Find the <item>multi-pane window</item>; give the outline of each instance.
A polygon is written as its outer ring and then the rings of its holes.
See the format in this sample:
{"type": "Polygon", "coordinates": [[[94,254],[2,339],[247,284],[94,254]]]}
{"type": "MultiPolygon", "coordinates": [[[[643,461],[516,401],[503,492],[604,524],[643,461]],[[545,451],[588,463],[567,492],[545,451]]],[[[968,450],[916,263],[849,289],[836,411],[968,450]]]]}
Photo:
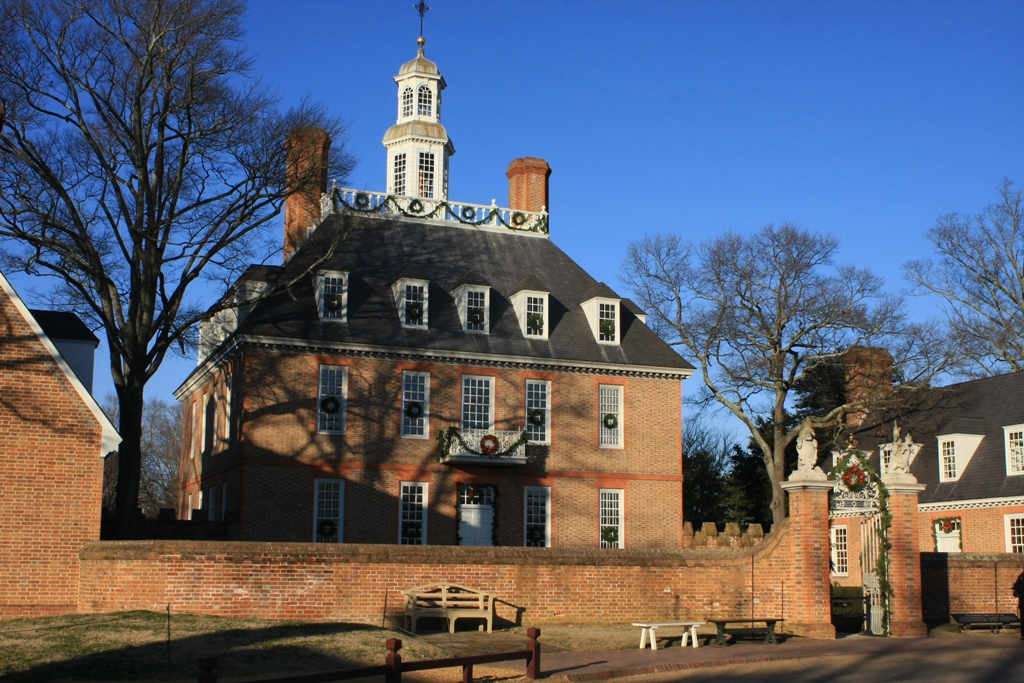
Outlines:
{"type": "Polygon", "coordinates": [[[403,316],[405,325],[410,326],[425,326],[425,298],[424,293],[425,287],[422,285],[406,284],[405,288],[404,307],[403,316]]]}
{"type": "Polygon", "coordinates": [[[487,313],[487,296],[485,291],[475,290],[469,290],[466,294],[466,331],[486,331],[487,313]]]}
{"type": "Polygon", "coordinates": [[[347,291],[347,279],[343,273],[323,273],[318,277],[319,293],[319,311],[321,319],[346,320],[347,291]]]}
{"type": "Polygon", "coordinates": [[[849,574],[849,558],[847,528],[845,525],[831,527],[831,556],[832,572],[834,575],[845,576],[849,574]]]}
{"type": "Polygon", "coordinates": [[[1020,427],[1016,427],[1005,428],[1006,439],[1007,469],[1008,474],[1024,474],[1024,426],[1020,427]]]}
{"type": "Polygon", "coordinates": [[[880,451],[882,466],[882,473],[888,473],[889,469],[894,447],[893,444],[886,444],[880,447],[880,451]]]}
{"type": "Polygon", "coordinates": [[[463,376],[462,387],[462,429],[479,429],[488,430],[492,428],[493,422],[493,378],[477,376],[463,376]]]}
{"type": "Polygon", "coordinates": [[[951,480],[956,479],[957,473],[955,447],[955,442],[951,440],[946,441],[941,441],[940,446],[941,469],[942,473],[942,480],[951,480]]]}
{"type": "Polygon", "coordinates": [[[394,160],[393,175],[393,193],[396,195],[404,195],[406,191],[406,153],[395,154],[394,160]]]}
{"type": "Polygon", "coordinates": [[[525,547],[550,547],[550,507],[551,491],[549,487],[525,487],[525,547]]]}
{"type": "Polygon", "coordinates": [[[599,489],[600,503],[600,548],[620,548],[624,547],[622,535],[622,511],[623,489],[599,489]]]}
{"type": "Polygon", "coordinates": [[[208,508],[207,513],[207,521],[216,521],[216,489],[213,485],[208,488],[207,499],[208,508]]]}
{"type": "Polygon", "coordinates": [[[526,385],[526,429],[528,437],[530,443],[546,444],[550,443],[549,435],[550,397],[550,381],[527,380],[526,385]]]}
{"type": "Polygon", "coordinates": [[[191,424],[190,447],[190,458],[195,459],[196,443],[200,433],[199,422],[198,402],[193,400],[191,410],[191,424]]]}
{"type": "Polygon", "coordinates": [[[613,385],[601,385],[599,389],[599,447],[606,447],[617,448],[622,447],[622,387],[613,385]]]}
{"type": "Polygon", "coordinates": [[[617,337],[616,320],[616,304],[608,303],[598,303],[599,321],[599,341],[615,342],[617,337]]]}
{"type": "Polygon", "coordinates": [[[430,88],[425,85],[421,85],[418,90],[418,115],[423,116],[432,116],[432,94],[430,88]]]}
{"type": "Polygon", "coordinates": [[[409,117],[413,115],[413,109],[414,95],[412,87],[406,87],[403,92],[402,97],[402,117],[409,117]]]}
{"type": "Polygon", "coordinates": [[[543,297],[526,296],[526,332],[527,336],[544,336],[545,332],[545,314],[544,307],[545,302],[543,297]]]}
{"type": "Polygon", "coordinates": [[[403,373],[402,406],[402,436],[410,438],[427,438],[429,434],[428,420],[429,408],[429,392],[430,374],[426,372],[416,372],[408,371],[403,373]]]}
{"type": "Polygon", "coordinates": [[[1006,515],[1006,522],[1007,552],[1014,553],[1024,553],[1024,515],[1006,515]]]}
{"type": "Polygon", "coordinates": [[[345,366],[323,365],[319,369],[318,424],[318,431],[326,433],[344,433],[346,428],[347,369],[345,366]]]}
{"type": "Polygon", "coordinates": [[[317,479],[316,484],[315,499],[314,542],[325,543],[339,543],[343,541],[344,480],[338,479],[317,479]]]}
{"type": "Polygon", "coordinates": [[[481,486],[460,486],[458,494],[458,505],[479,505],[494,506],[496,491],[495,486],[487,485],[481,486]]]}
{"type": "Polygon", "coordinates": [[[400,497],[400,527],[399,532],[401,544],[420,545],[425,544],[427,531],[426,526],[427,484],[422,482],[401,482],[400,497]]]}
{"type": "Polygon", "coordinates": [[[419,152],[419,165],[418,169],[419,175],[419,196],[425,198],[434,198],[434,192],[435,159],[433,153],[419,152]]]}

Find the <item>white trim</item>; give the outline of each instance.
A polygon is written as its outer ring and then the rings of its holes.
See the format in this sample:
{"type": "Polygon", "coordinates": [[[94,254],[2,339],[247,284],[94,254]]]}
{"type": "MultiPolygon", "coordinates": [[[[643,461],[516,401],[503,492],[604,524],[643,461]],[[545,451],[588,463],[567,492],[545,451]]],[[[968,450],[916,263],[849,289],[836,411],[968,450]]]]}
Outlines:
{"type": "Polygon", "coordinates": [[[965,471],[984,436],[979,434],[953,433],[936,435],[939,479],[941,483],[958,481],[965,471]],[[951,477],[945,476],[943,464],[943,455],[942,451],[944,442],[951,442],[953,446],[953,458],[955,469],[955,476],[951,477]]]}
{"type": "Polygon", "coordinates": [[[603,520],[602,507],[602,499],[605,494],[617,494],[615,509],[617,513],[618,525],[618,536],[617,545],[613,548],[618,549],[625,548],[624,527],[624,515],[625,511],[624,498],[624,489],[599,488],[598,527],[598,548],[602,547],[601,531],[603,526],[613,526],[602,524],[603,520]]]}
{"type": "Polygon", "coordinates": [[[337,518],[334,520],[337,525],[337,543],[344,543],[344,520],[345,498],[345,479],[341,478],[315,478],[314,483],[313,528],[312,533],[312,542],[316,543],[318,536],[318,526],[321,519],[330,519],[326,517],[320,518],[319,509],[321,493],[321,484],[338,484],[339,492],[337,518]]]}
{"type": "Polygon", "coordinates": [[[423,371],[409,371],[407,370],[402,372],[402,381],[400,401],[401,405],[401,412],[399,417],[400,423],[400,434],[401,438],[410,439],[418,439],[422,440],[430,438],[430,393],[431,373],[423,371]],[[422,416],[416,419],[423,420],[423,434],[406,434],[405,411],[406,407],[405,392],[405,383],[407,377],[425,377],[424,388],[423,411],[422,416]]]}
{"type": "Polygon", "coordinates": [[[620,299],[605,297],[594,297],[580,304],[588,320],[594,339],[598,344],[605,345],[619,346],[622,338],[622,308],[620,299]],[[601,321],[601,304],[612,307],[612,318],[614,330],[611,340],[601,340],[600,325],[601,321]]]}
{"type": "Polygon", "coordinates": [[[1024,424],[1003,426],[1004,436],[1004,449],[1006,465],[1006,472],[1007,476],[1019,476],[1024,475],[1024,469],[1017,471],[1013,471],[1011,464],[1011,453],[1010,434],[1017,432],[1024,432],[1024,424]]]}
{"type": "Polygon", "coordinates": [[[1011,520],[1020,520],[1024,521],[1024,513],[1012,513],[1004,515],[1005,535],[1005,547],[1007,553],[1014,553],[1011,543],[1011,536],[1010,532],[1011,526],[1011,520]]]}
{"type": "Polygon", "coordinates": [[[486,285],[461,285],[452,292],[460,319],[463,332],[470,334],[486,335],[490,333],[491,325],[490,314],[491,296],[490,298],[491,288],[486,285]],[[470,293],[483,294],[484,302],[482,309],[484,319],[482,323],[483,329],[478,330],[468,329],[469,323],[468,316],[470,307],[468,301],[470,293]]]}
{"type": "Polygon", "coordinates": [[[318,367],[317,380],[316,425],[316,432],[323,434],[333,434],[344,435],[347,431],[347,402],[348,366],[339,364],[320,364],[318,367]],[[321,428],[321,416],[325,414],[321,407],[322,400],[333,397],[339,399],[341,404],[339,409],[340,417],[340,427],[335,429],[321,428]],[[341,378],[340,395],[332,393],[324,395],[323,391],[324,371],[332,371],[341,370],[341,378]]]}
{"type": "Polygon", "coordinates": [[[544,439],[538,440],[529,439],[528,443],[540,445],[550,445],[552,437],[551,433],[552,402],[552,384],[550,380],[530,379],[524,380],[524,407],[525,413],[523,425],[526,425],[526,431],[529,433],[531,426],[529,420],[531,412],[536,409],[543,410],[544,414],[544,439]],[[544,385],[544,408],[530,408],[530,390],[529,388],[531,384],[544,385]]]}
{"type": "Polygon", "coordinates": [[[1024,496],[1018,496],[1016,497],[978,499],[973,499],[958,501],[923,503],[918,504],[918,512],[924,512],[954,510],[977,509],[1000,507],[1020,506],[1024,505],[1024,496]]]}
{"type": "Polygon", "coordinates": [[[77,376],[32,315],[16,291],[0,271],[0,286],[13,303],[15,308],[21,315],[66,377],[72,387],[86,405],[86,407],[98,422],[101,429],[101,441],[99,457],[103,458],[109,453],[116,450],[122,440],[117,431],[95,399],[77,376]]]}
{"type": "Polygon", "coordinates": [[[598,407],[599,449],[624,449],[625,440],[624,403],[625,393],[623,385],[600,384],[598,394],[599,403],[598,407]],[[615,412],[605,410],[603,405],[602,396],[606,390],[611,390],[608,396],[615,395],[615,412]],[[604,417],[609,414],[614,414],[616,418],[616,427],[612,429],[607,429],[604,424],[604,417]],[[606,439],[613,439],[615,440],[605,443],[606,439]]]}
{"type": "Polygon", "coordinates": [[[400,278],[391,286],[396,305],[396,310],[401,326],[407,329],[429,329],[429,281],[424,279],[406,278],[400,278]],[[406,300],[408,287],[422,287],[422,307],[421,324],[412,324],[407,322],[406,315],[406,300]]]}
{"type": "Polygon", "coordinates": [[[319,319],[331,322],[347,322],[349,280],[347,271],[321,271],[315,275],[315,299],[319,319]],[[327,315],[331,312],[326,310],[326,298],[324,292],[324,282],[326,278],[341,279],[341,293],[340,291],[341,303],[336,315],[327,315]]]}
{"type": "Polygon", "coordinates": [[[832,570],[830,575],[844,577],[849,576],[849,541],[848,524],[830,525],[830,551],[832,570]],[[837,542],[840,530],[842,530],[842,539],[843,543],[842,554],[840,558],[840,549],[837,542]],[[845,571],[840,571],[839,566],[845,566],[845,571]]]}
{"type": "Polygon", "coordinates": [[[405,503],[402,501],[403,487],[421,487],[422,491],[421,528],[420,545],[426,545],[428,536],[427,531],[429,512],[429,482],[405,481],[400,482],[398,501],[399,502],[398,539],[398,543],[402,544],[403,537],[402,532],[402,507],[405,503]]]}
{"type": "Polygon", "coordinates": [[[534,290],[521,290],[510,297],[519,325],[521,333],[525,339],[534,340],[547,340],[549,336],[550,304],[549,292],[534,290]],[[542,314],[542,327],[541,334],[531,334],[528,329],[529,307],[529,301],[532,298],[541,300],[542,314]]]}
{"type": "Polygon", "coordinates": [[[528,536],[529,519],[528,516],[529,507],[528,503],[530,493],[541,493],[543,497],[545,522],[544,521],[545,530],[544,547],[551,547],[551,487],[547,486],[524,486],[524,497],[523,538],[524,546],[527,546],[529,541],[528,536]]]}
{"type": "Polygon", "coordinates": [[[462,374],[460,380],[459,407],[459,423],[461,429],[480,429],[493,430],[495,421],[495,402],[497,377],[489,375],[484,375],[462,374]],[[488,392],[488,406],[487,425],[484,427],[466,427],[466,404],[465,400],[466,380],[487,380],[488,392]]]}

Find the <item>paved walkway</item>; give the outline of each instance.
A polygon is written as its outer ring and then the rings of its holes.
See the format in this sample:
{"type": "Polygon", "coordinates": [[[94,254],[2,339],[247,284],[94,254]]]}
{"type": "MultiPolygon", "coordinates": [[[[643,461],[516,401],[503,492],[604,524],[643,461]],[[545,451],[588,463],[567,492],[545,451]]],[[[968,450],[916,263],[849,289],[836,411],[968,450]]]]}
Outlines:
{"type": "MultiPolygon", "coordinates": [[[[834,641],[821,641],[792,638],[774,646],[755,642],[742,642],[727,646],[669,647],[655,651],[634,649],[599,652],[546,652],[542,651],[542,671],[545,677],[554,677],[574,682],[594,681],[620,677],[742,664],[849,655],[884,655],[900,653],[916,653],[927,657],[929,653],[963,652],[966,657],[981,650],[1020,651],[1024,656],[1024,642],[1009,635],[968,635],[961,636],[906,639],[863,636],[848,636],[834,641]]],[[[524,663],[507,662],[497,666],[507,670],[524,670],[524,663]]]]}

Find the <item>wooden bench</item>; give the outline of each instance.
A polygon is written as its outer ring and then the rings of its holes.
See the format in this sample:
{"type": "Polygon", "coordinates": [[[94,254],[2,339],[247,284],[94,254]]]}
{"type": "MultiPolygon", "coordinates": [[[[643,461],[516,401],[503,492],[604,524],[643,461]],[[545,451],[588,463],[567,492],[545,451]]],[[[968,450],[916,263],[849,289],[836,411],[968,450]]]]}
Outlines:
{"type": "Polygon", "coordinates": [[[486,621],[487,633],[492,632],[494,608],[493,597],[476,589],[449,583],[438,583],[403,591],[405,598],[404,616],[406,628],[416,634],[417,620],[424,618],[441,618],[446,620],[450,632],[454,633],[457,619],[482,619],[486,621]]]}
{"type": "Polygon", "coordinates": [[[993,631],[997,631],[1006,626],[1019,626],[1020,620],[1018,616],[1012,613],[970,613],[966,614],[951,614],[952,617],[957,624],[961,633],[966,629],[983,628],[987,628],[993,631]]]}
{"type": "Polygon", "coordinates": [[[760,635],[763,631],[765,635],[764,642],[768,644],[778,644],[775,632],[775,624],[784,620],[777,618],[760,618],[754,619],[739,618],[735,619],[709,619],[708,621],[716,626],[718,632],[713,644],[726,646],[726,635],[730,634],[738,637],[745,635],[760,635]],[[753,628],[748,625],[765,623],[766,629],[753,628]],[[727,628],[729,624],[743,624],[748,626],[740,628],[727,628]]]}
{"type": "Polygon", "coordinates": [[[697,627],[702,625],[706,622],[684,621],[679,622],[663,622],[643,623],[635,622],[631,625],[641,627],[641,636],[639,648],[644,650],[647,640],[649,639],[651,650],[657,650],[655,629],[668,626],[673,627],[683,627],[681,642],[681,647],[686,647],[688,637],[692,643],[693,648],[698,648],[697,627]]]}

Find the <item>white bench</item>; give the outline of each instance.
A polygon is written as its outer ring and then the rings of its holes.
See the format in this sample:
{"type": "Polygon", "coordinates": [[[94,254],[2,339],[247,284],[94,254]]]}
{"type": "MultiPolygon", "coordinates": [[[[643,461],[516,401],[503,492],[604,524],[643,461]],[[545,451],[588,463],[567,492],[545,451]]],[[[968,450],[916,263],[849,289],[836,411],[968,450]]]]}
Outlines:
{"type": "Polygon", "coordinates": [[[639,648],[644,649],[649,638],[651,650],[656,650],[656,629],[667,626],[679,627],[683,627],[683,632],[681,642],[681,647],[685,647],[689,637],[693,648],[698,648],[697,628],[707,622],[685,621],[678,622],[666,622],[644,623],[635,622],[631,625],[641,627],[641,636],[639,648]]]}

